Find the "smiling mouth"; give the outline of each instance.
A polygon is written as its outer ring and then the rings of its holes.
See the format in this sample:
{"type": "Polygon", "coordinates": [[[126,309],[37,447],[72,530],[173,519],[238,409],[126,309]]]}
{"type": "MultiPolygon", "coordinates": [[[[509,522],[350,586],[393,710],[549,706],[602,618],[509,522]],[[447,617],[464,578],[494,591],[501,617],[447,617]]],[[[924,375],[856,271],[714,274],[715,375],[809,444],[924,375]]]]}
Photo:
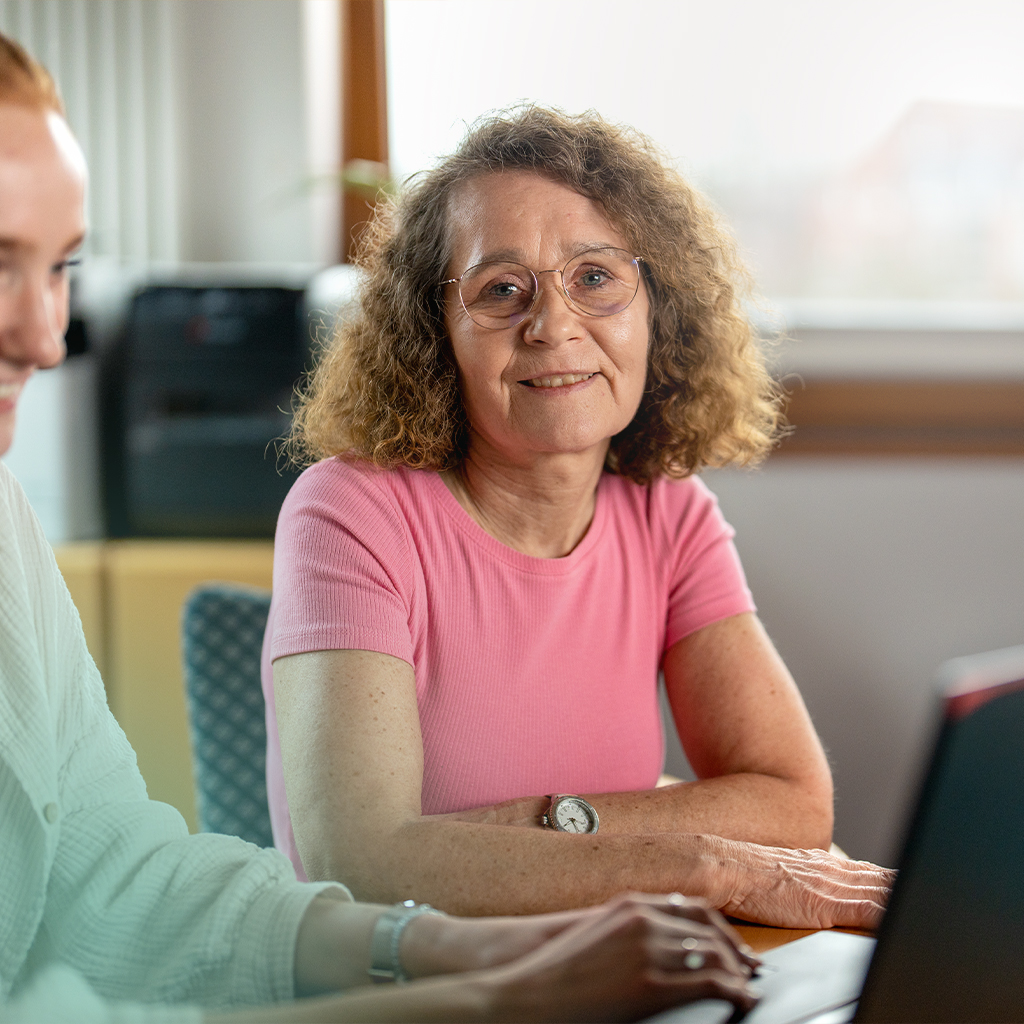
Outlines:
{"type": "Polygon", "coordinates": [[[22,387],[22,382],[12,383],[0,384],[0,401],[17,396],[22,387]]]}
{"type": "Polygon", "coordinates": [[[557,388],[585,381],[593,377],[596,373],[585,373],[583,374],[566,374],[541,377],[520,381],[520,383],[530,387],[541,388],[557,388]]]}

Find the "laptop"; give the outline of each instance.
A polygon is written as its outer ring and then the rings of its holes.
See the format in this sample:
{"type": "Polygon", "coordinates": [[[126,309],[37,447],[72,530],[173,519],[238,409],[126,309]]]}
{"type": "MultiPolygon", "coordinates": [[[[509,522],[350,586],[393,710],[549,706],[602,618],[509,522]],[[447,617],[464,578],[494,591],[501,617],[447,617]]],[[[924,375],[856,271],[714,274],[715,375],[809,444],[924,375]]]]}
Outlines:
{"type": "Polygon", "coordinates": [[[661,1024],[715,1024],[742,1019],[747,1024],[838,1024],[844,1022],[1024,1021],[1024,650],[1024,646],[949,661],[940,669],[939,684],[943,695],[941,725],[906,836],[893,893],[877,939],[834,931],[820,932],[768,952],[756,983],[764,994],[758,1005],[741,1019],[722,1001],[702,1000],[651,1018],[661,1024]]]}

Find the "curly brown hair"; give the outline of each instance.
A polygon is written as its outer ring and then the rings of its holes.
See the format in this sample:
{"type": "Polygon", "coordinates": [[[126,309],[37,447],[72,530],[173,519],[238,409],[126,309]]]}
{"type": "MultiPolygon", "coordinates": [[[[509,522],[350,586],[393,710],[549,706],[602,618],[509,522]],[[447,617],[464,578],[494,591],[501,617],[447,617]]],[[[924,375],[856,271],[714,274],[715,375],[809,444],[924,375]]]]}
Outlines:
{"type": "Polygon", "coordinates": [[[363,459],[385,468],[397,466],[442,470],[457,467],[466,455],[469,435],[452,348],[447,336],[441,290],[451,254],[451,206],[459,188],[470,178],[509,169],[528,169],[552,178],[596,203],[639,255],[652,310],[646,389],[633,421],[611,441],[605,469],[644,484],[661,475],[680,478],[707,466],[750,463],[764,456],[782,431],[781,394],[766,370],[760,344],[740,304],[751,285],[732,241],[704,199],[667,165],[650,140],[633,129],[610,124],[593,111],[574,116],[530,103],[479,120],[456,151],[432,170],[412,178],[397,199],[382,200],[361,240],[357,261],[365,273],[357,311],[340,325],[299,396],[286,451],[300,465],[333,455],[363,459]]]}

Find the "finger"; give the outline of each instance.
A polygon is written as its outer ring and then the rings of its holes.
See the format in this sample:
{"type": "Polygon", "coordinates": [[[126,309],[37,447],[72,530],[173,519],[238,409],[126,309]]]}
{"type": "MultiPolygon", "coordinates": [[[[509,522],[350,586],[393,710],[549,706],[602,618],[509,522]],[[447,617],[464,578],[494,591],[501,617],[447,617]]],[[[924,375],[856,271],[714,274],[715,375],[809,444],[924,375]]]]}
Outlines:
{"type": "Polygon", "coordinates": [[[845,859],[837,857],[824,850],[795,850],[784,848],[765,848],[765,852],[778,859],[778,862],[796,870],[807,868],[838,877],[862,878],[872,878],[884,884],[891,883],[896,874],[894,870],[866,861],[845,859]]]}
{"type": "Polygon", "coordinates": [[[888,888],[876,886],[853,885],[839,884],[827,879],[813,878],[799,879],[800,883],[806,887],[809,893],[814,893],[824,899],[836,901],[861,902],[870,902],[883,909],[887,906],[890,893],[888,888]]]}
{"type": "Polygon", "coordinates": [[[752,969],[756,969],[762,962],[751,947],[745,942],[736,930],[717,909],[710,909],[711,920],[726,937],[742,960],[752,969]]]}
{"type": "Polygon", "coordinates": [[[720,942],[697,939],[691,936],[681,941],[669,943],[662,961],[665,965],[680,971],[698,972],[704,970],[721,970],[744,980],[749,978],[751,969],[739,959],[731,947],[720,942]]]}
{"type": "Polygon", "coordinates": [[[752,968],[756,968],[761,962],[752,949],[717,909],[710,907],[704,900],[688,898],[677,892],[669,894],[665,897],[669,912],[709,926],[720,932],[733,948],[739,957],[752,968]]]}
{"type": "Polygon", "coordinates": [[[782,862],[777,865],[782,875],[815,892],[839,899],[871,899],[883,906],[887,903],[892,881],[889,872],[855,873],[836,872],[830,865],[794,864],[782,862]]]}
{"type": "Polygon", "coordinates": [[[833,863],[826,866],[819,872],[824,876],[852,886],[882,889],[890,889],[895,881],[896,874],[894,870],[879,868],[866,862],[858,862],[852,870],[847,868],[846,863],[840,862],[839,868],[833,863]]]}
{"type": "Polygon", "coordinates": [[[876,930],[880,925],[885,913],[885,906],[871,900],[841,900],[835,902],[833,909],[834,922],[832,926],[858,928],[868,930],[876,930]]]}
{"type": "Polygon", "coordinates": [[[620,899],[615,907],[614,916],[623,922],[642,920],[654,943],[654,947],[665,953],[659,963],[673,969],[679,969],[682,960],[698,946],[705,955],[701,957],[701,964],[708,959],[707,952],[714,950],[714,964],[745,979],[761,961],[742,942],[736,932],[729,927],[727,935],[718,922],[725,924],[724,919],[702,901],[690,900],[677,894],[664,897],[653,897],[642,894],[631,894],[628,898],[620,899]],[[745,952],[741,952],[738,946],[744,946],[745,952]]]}
{"type": "Polygon", "coordinates": [[[853,882],[867,881],[873,884],[888,884],[894,879],[896,871],[863,861],[851,861],[839,859],[820,851],[772,850],[773,858],[781,866],[797,872],[808,871],[839,879],[847,879],[853,882]]]}
{"type": "Polygon", "coordinates": [[[682,974],[675,972],[667,972],[654,976],[654,980],[667,989],[673,992],[678,1002],[702,999],[722,999],[745,1011],[749,1010],[758,1002],[761,992],[749,982],[728,973],[712,970],[682,974]]]}
{"type": "Polygon", "coordinates": [[[882,908],[887,905],[890,891],[884,888],[875,887],[840,885],[827,880],[808,878],[796,880],[797,884],[796,888],[804,890],[809,897],[817,897],[824,901],[870,902],[882,908]]]}
{"type": "Polygon", "coordinates": [[[894,878],[897,873],[895,869],[885,867],[867,861],[853,860],[843,862],[849,867],[871,874],[880,874],[890,876],[894,878]]]}

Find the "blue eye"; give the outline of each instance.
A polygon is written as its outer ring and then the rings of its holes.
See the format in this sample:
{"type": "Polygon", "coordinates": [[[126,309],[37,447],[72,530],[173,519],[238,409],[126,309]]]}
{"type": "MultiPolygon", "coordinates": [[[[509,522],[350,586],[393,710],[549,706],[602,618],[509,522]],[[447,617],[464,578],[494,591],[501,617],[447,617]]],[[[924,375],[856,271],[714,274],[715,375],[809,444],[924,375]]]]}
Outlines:
{"type": "Polygon", "coordinates": [[[498,298],[513,298],[520,290],[518,286],[510,282],[504,282],[493,285],[489,291],[492,296],[498,298]]]}

